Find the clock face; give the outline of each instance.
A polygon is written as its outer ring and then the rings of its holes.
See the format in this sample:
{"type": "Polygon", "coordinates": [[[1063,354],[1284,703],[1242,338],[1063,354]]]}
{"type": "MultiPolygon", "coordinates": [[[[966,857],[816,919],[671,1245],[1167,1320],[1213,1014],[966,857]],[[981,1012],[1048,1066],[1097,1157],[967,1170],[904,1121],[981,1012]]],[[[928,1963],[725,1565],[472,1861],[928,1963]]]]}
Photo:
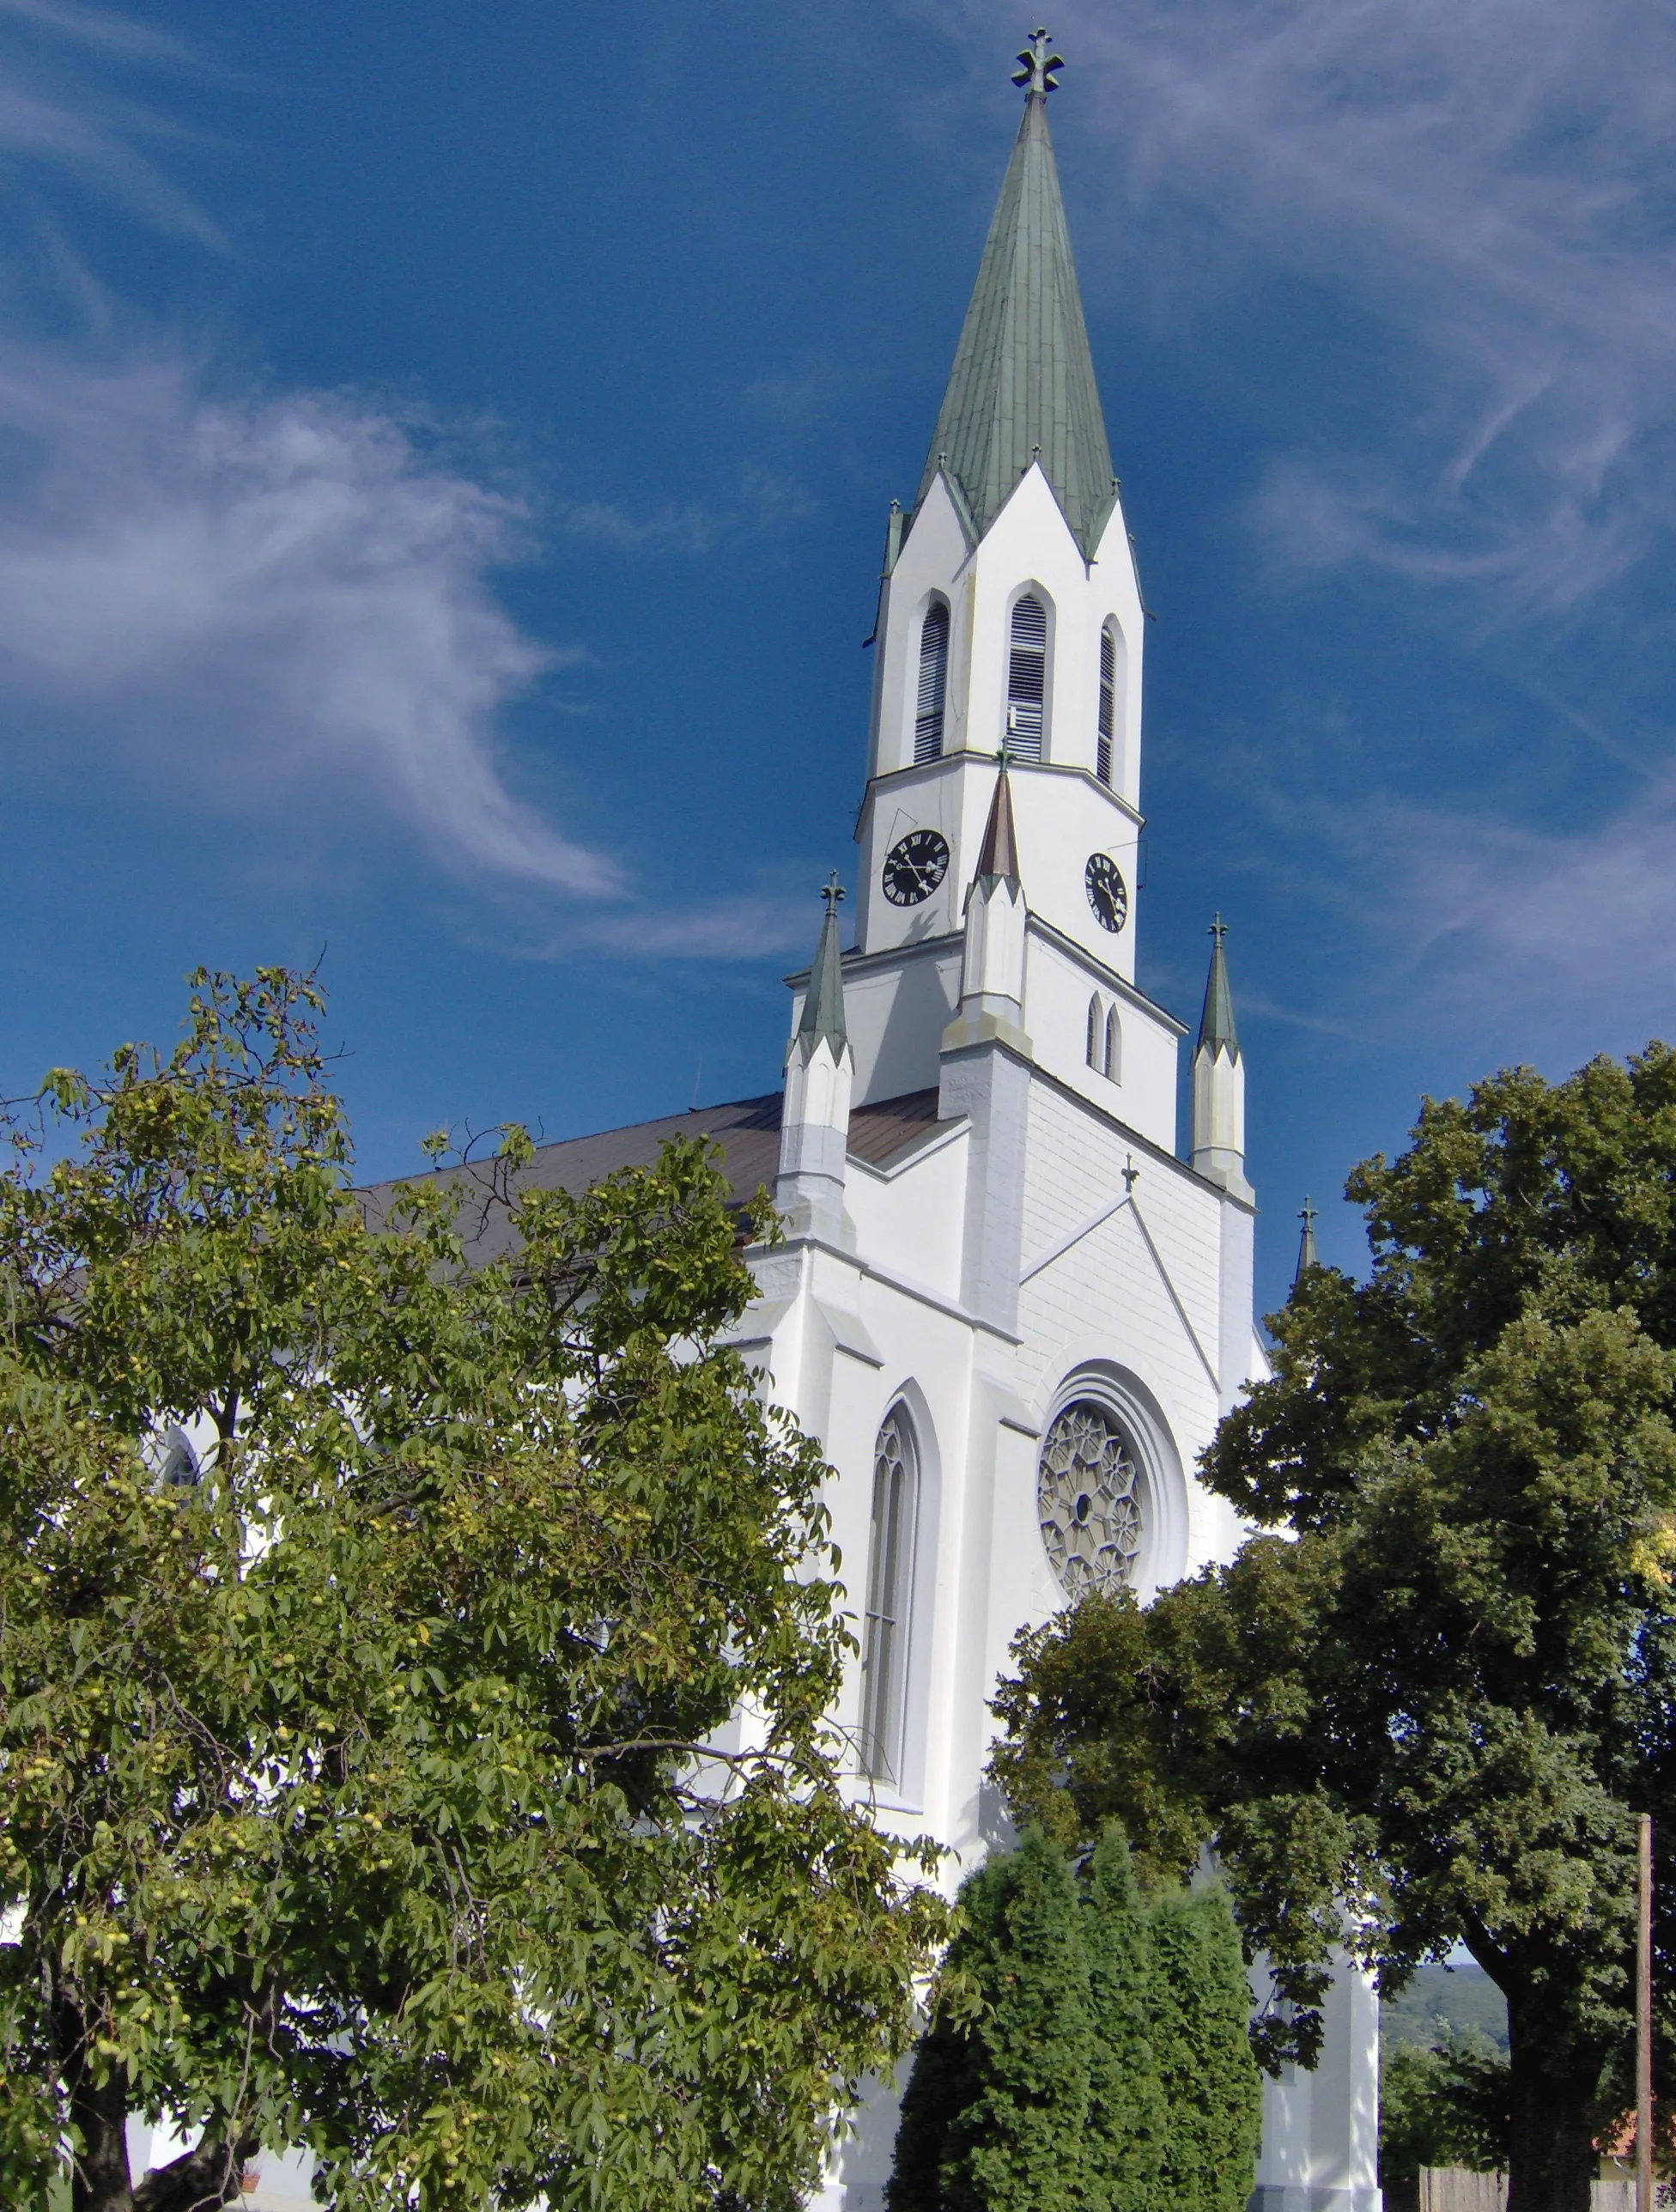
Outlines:
{"type": "Polygon", "coordinates": [[[890,851],[882,869],[882,885],[888,900],[899,906],[914,906],[928,898],[943,882],[949,865],[950,848],[945,839],[936,830],[922,829],[911,831],[890,851]]]}
{"type": "Polygon", "coordinates": [[[1084,877],[1086,893],[1096,918],[1103,928],[1114,933],[1122,931],[1128,915],[1129,893],[1116,864],[1104,853],[1096,853],[1087,861],[1084,877]]]}

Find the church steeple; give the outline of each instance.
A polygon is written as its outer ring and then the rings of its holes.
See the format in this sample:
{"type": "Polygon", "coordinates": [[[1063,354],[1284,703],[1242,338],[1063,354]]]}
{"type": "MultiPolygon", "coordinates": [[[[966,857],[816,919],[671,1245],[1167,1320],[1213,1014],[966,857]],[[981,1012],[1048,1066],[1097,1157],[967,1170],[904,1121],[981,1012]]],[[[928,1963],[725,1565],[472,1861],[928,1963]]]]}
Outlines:
{"type": "Polygon", "coordinates": [[[1139,1116],[1146,1054],[1129,1013],[1138,917],[1143,611],[1125,519],[1115,491],[1046,117],[1059,57],[1043,30],[1020,57],[1024,109],[913,514],[892,516],[881,584],[867,789],[859,814],[857,963],[851,975],[859,1103],[929,1074],[907,1051],[908,1006],[928,1000],[932,975],[953,1020],[941,1031],[943,1060],[982,1035],[1014,1056],[1035,1048],[1055,1075],[1102,1106],[1139,1116]],[[880,959],[901,959],[914,981],[886,990],[880,959]],[[869,1041],[889,1006],[889,1042],[869,1041]]]}
{"type": "Polygon", "coordinates": [[[999,195],[915,502],[920,507],[941,468],[956,485],[975,533],[981,538],[1033,460],[1039,460],[1085,560],[1092,557],[1115,501],[1111,456],[1091,361],[1047,114],[1047,99],[1062,64],[1045,30],[1037,30],[1013,80],[1025,88],[1024,114],[999,195]]]}

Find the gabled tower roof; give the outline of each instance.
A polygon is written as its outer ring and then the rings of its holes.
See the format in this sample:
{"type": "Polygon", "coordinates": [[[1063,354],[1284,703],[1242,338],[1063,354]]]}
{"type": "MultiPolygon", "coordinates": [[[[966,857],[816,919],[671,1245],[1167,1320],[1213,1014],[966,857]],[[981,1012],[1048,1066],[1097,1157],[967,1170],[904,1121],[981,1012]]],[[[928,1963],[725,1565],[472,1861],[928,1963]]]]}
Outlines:
{"type": "Polygon", "coordinates": [[[1047,96],[1060,64],[1043,32],[1022,55],[1017,82],[1026,83],[1025,111],[994,214],[914,506],[921,507],[942,465],[958,484],[979,538],[986,532],[1034,458],[1039,460],[1085,558],[1091,557],[1115,501],[1111,457],[1090,356],[1047,115],[1047,96]]]}
{"type": "Polygon", "coordinates": [[[1209,1049],[1213,1057],[1219,1052],[1225,1052],[1230,1060],[1240,1058],[1240,1050],[1224,949],[1226,928],[1218,914],[1210,929],[1213,945],[1196,1052],[1209,1049]]]}

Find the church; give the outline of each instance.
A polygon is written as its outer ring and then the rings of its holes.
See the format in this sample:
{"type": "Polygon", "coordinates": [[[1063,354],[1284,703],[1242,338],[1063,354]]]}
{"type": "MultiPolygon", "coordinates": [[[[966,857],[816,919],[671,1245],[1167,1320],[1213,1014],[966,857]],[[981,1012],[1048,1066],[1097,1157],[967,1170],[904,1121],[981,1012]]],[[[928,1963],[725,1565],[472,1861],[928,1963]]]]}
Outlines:
{"type": "MultiPolygon", "coordinates": [[[[1264,1358],[1253,1316],[1254,1194],[1244,1163],[1244,1068],[1219,921],[1192,1058],[1191,1127],[1177,1146],[1177,1057],[1190,1030],[1136,983],[1145,607],[1090,358],[1048,119],[1060,62],[1041,32],[1019,57],[1023,110],[913,507],[890,511],[880,589],[852,946],[844,950],[835,875],[809,972],[794,977],[782,1086],[753,1098],[543,1148],[531,1178],[579,1188],[615,1168],[651,1161],[672,1133],[709,1136],[740,1196],[767,1182],[786,1222],[784,1242],[747,1252],[759,1293],[737,1334],[770,1397],[792,1411],[836,1471],[828,1499],[860,1644],[840,1718],[854,1747],[854,1784],[887,1829],[948,1845],[950,1886],[1008,1833],[984,1768],[993,1724],[987,1704],[1015,1634],[1096,1588],[1149,1592],[1233,1554],[1244,1533],[1230,1508],[1199,1487],[1196,1459],[1264,1358]]],[[[1369,1982],[1346,1970],[1331,1990],[1322,2064],[1268,2086],[1254,2212],[1377,2212],[1377,2004],[1369,1982]]],[[[819,2201],[826,2212],[878,2212],[890,2161],[896,2094],[886,2087],[859,2115],[819,2201]]]]}

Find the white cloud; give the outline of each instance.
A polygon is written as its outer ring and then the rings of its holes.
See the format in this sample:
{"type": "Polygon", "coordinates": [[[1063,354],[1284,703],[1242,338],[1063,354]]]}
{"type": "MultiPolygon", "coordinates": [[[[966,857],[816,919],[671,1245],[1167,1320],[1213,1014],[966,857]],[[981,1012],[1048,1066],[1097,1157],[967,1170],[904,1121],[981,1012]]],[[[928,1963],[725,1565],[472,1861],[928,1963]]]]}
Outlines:
{"type": "MultiPolygon", "coordinates": [[[[1307,453],[1278,459],[1257,507],[1278,550],[1307,564],[1369,562],[1414,578],[1480,586],[1485,603],[1515,614],[1571,606],[1618,578],[1655,544],[1676,503],[1676,256],[1667,215],[1676,179],[1676,15],[1653,0],[1136,0],[1119,10],[1079,0],[1056,26],[1073,64],[1080,121],[1095,111],[1113,149],[1118,187],[1111,241],[1144,235],[1147,281],[1167,285],[1173,235],[1179,297],[1203,281],[1202,234],[1170,218],[1183,202],[1207,210],[1242,254],[1328,278],[1389,334],[1390,373],[1368,386],[1354,456],[1334,456],[1327,429],[1307,453]]],[[[971,0],[990,50],[1004,18],[992,0],[971,0]]]]}
{"type": "Polygon", "coordinates": [[[0,348],[0,433],[11,452],[0,486],[0,689],[69,711],[174,772],[206,775],[219,787],[302,782],[323,805],[349,792],[393,806],[454,866],[598,896],[618,888],[614,866],[547,826],[507,790],[495,760],[495,715],[561,657],[523,635],[490,595],[489,573],[519,544],[522,516],[514,503],[424,455],[409,428],[368,403],[316,392],[228,399],[207,394],[191,363],[161,353],[100,365],[14,345],[0,348]]]}

